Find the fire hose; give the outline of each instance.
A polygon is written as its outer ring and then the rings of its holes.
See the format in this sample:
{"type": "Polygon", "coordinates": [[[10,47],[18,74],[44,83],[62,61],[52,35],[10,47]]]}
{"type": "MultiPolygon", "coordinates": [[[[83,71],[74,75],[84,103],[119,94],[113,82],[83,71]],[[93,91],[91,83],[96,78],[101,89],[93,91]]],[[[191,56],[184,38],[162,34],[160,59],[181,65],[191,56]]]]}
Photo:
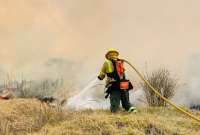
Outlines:
{"type": "Polygon", "coordinates": [[[198,121],[196,122],[200,123],[200,119],[196,116],[182,108],[178,106],[170,100],[160,94],[157,89],[153,87],[149,81],[145,79],[145,77],[139,72],[140,71],[136,69],[138,68],[134,68],[136,67],[132,65],[129,61],[125,60],[122,60],[129,65],[138,75],[151,90],[158,96],[167,103],[173,107],[178,111],[184,114],[192,119],[198,121]]]}

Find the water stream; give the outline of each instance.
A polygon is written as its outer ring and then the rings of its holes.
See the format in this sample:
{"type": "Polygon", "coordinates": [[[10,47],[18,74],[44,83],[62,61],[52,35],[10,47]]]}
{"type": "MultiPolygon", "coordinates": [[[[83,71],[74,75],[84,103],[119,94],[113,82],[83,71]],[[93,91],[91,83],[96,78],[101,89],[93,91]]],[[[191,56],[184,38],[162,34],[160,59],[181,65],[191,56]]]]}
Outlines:
{"type": "Polygon", "coordinates": [[[67,103],[66,106],[67,108],[76,109],[74,110],[83,109],[105,109],[109,108],[109,99],[105,99],[104,96],[104,85],[99,80],[95,78],[86,85],[78,94],[73,96],[74,97],[69,98],[67,103]]]}

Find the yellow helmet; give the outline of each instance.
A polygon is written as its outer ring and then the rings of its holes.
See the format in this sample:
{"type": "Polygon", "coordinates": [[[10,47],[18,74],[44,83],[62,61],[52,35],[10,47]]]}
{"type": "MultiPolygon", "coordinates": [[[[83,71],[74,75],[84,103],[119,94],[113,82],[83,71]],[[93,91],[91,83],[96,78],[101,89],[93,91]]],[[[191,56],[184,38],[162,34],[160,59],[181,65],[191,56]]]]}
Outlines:
{"type": "Polygon", "coordinates": [[[114,52],[115,53],[116,53],[118,57],[119,55],[119,51],[115,50],[117,49],[111,48],[110,48],[106,54],[105,57],[108,58],[109,54],[114,52]]]}

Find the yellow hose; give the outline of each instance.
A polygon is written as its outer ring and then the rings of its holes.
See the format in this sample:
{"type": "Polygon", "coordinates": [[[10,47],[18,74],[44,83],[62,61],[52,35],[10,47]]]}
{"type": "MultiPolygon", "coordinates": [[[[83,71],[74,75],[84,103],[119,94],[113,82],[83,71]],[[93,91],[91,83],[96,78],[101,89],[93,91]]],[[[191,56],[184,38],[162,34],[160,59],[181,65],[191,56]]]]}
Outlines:
{"type": "Polygon", "coordinates": [[[146,84],[147,85],[148,85],[153,92],[158,96],[164,100],[164,101],[172,106],[177,110],[193,119],[194,120],[195,120],[200,123],[200,119],[194,115],[178,106],[168,99],[163,96],[149,83],[144,77],[131,63],[126,60],[122,60],[125,62],[133,68],[139,76],[146,84]]]}

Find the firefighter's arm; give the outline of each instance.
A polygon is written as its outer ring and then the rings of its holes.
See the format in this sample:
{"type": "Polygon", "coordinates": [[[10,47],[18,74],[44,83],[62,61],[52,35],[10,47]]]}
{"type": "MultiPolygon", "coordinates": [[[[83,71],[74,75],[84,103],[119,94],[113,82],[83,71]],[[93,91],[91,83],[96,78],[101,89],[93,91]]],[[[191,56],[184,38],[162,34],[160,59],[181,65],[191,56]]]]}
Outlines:
{"type": "Polygon", "coordinates": [[[103,65],[103,67],[102,67],[100,72],[98,76],[99,81],[100,80],[103,80],[105,78],[106,74],[106,67],[107,69],[106,61],[103,65]]]}

